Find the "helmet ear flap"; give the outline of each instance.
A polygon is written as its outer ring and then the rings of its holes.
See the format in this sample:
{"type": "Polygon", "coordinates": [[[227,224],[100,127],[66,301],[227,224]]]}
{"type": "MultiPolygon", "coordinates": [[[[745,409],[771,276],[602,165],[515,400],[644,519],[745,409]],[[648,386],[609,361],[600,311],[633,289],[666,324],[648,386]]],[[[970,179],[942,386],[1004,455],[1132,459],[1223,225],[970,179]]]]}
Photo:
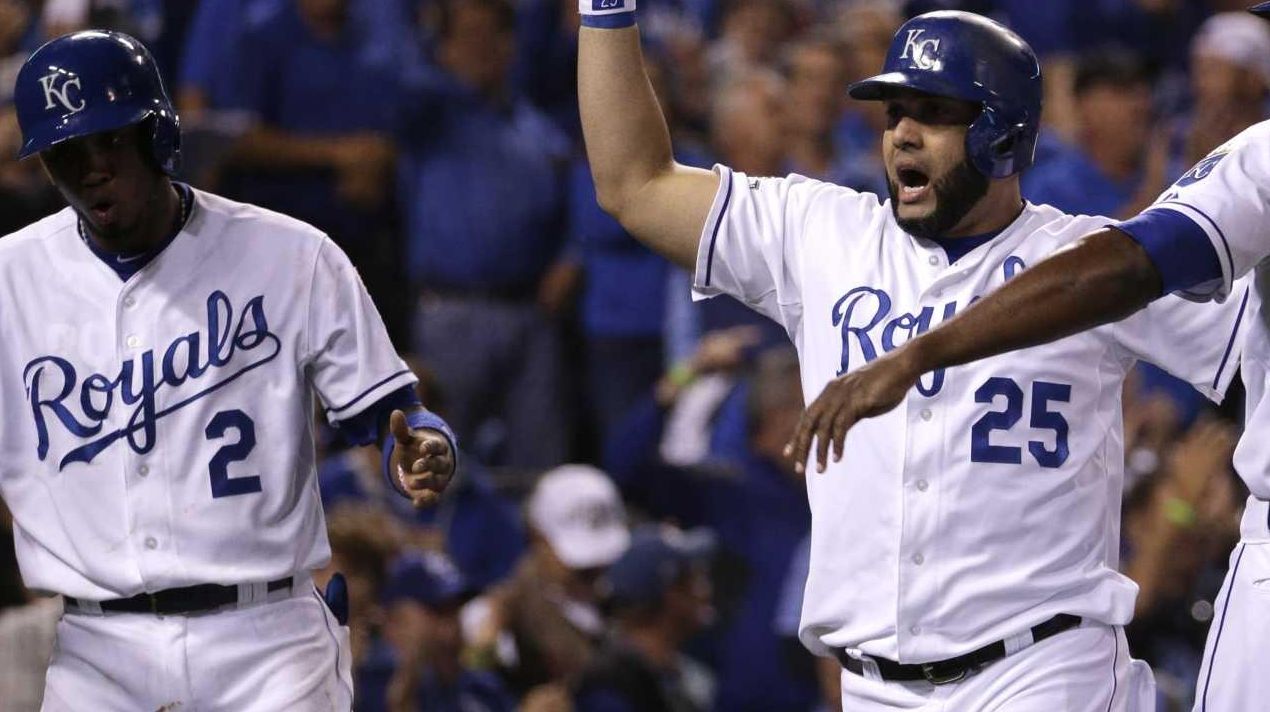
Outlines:
{"type": "Polygon", "coordinates": [[[966,151],[974,166],[984,175],[993,179],[1002,179],[1021,172],[1033,163],[1036,133],[1024,116],[1019,120],[1012,120],[1002,115],[1000,111],[989,105],[985,105],[981,114],[968,128],[966,136],[966,151]]]}
{"type": "Polygon", "coordinates": [[[174,112],[164,109],[159,109],[152,114],[149,120],[152,124],[151,141],[152,154],[157,164],[162,171],[170,176],[175,175],[180,163],[180,139],[179,120],[174,112]]]}

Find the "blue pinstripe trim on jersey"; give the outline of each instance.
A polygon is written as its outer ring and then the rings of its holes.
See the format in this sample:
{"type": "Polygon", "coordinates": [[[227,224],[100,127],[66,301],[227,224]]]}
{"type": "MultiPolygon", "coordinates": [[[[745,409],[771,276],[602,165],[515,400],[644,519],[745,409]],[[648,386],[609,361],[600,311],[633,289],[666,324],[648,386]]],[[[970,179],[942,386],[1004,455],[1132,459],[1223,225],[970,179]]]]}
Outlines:
{"type": "Polygon", "coordinates": [[[350,702],[353,698],[353,690],[346,685],[340,673],[341,667],[340,663],[341,657],[340,645],[338,638],[332,630],[330,624],[331,619],[334,618],[334,613],[330,609],[314,585],[312,593],[322,608],[323,616],[323,620],[327,631],[330,636],[335,647],[336,659],[335,676],[339,681],[341,685],[348,693],[350,702]]]}
{"type": "Polygon", "coordinates": [[[1250,290],[1249,286],[1245,291],[1237,316],[1235,325],[1216,373],[1213,381],[1212,388],[1216,390],[1226,363],[1231,352],[1241,325],[1242,319],[1247,303],[1250,290]]]}
{"type": "Polygon", "coordinates": [[[1116,666],[1118,662],[1119,644],[1119,629],[1113,627],[1113,643],[1114,647],[1112,673],[1113,685],[1112,693],[1107,706],[1107,712],[1111,711],[1118,689],[1118,678],[1116,672],[1116,666]]]}
{"type": "Polygon", "coordinates": [[[1171,200],[1160,204],[1161,207],[1170,204],[1177,204],[1192,210],[1208,221],[1220,238],[1227,260],[1232,283],[1236,277],[1234,270],[1233,256],[1227,240],[1224,233],[1215,221],[1203,211],[1191,204],[1178,200],[1171,200]]]}
{"type": "Polygon", "coordinates": [[[712,233],[708,254],[704,286],[710,286],[711,280],[713,258],[717,237],[728,208],[733,185],[732,172],[728,171],[726,176],[727,186],[724,199],[712,233]]]}
{"type": "Polygon", "coordinates": [[[1207,696],[1210,684],[1217,651],[1219,647],[1221,635],[1223,631],[1230,600],[1233,596],[1235,589],[1238,570],[1246,545],[1241,543],[1239,554],[1236,558],[1236,562],[1230,574],[1230,584],[1225,602],[1222,609],[1222,616],[1210,656],[1207,661],[1208,671],[1204,683],[1204,689],[1201,699],[1200,712],[1206,712],[1207,696]]]}
{"type": "Polygon", "coordinates": [[[345,404],[325,409],[327,414],[331,415],[347,409],[356,404],[376,389],[398,377],[405,374],[411,373],[409,369],[402,369],[374,384],[345,404]]]}

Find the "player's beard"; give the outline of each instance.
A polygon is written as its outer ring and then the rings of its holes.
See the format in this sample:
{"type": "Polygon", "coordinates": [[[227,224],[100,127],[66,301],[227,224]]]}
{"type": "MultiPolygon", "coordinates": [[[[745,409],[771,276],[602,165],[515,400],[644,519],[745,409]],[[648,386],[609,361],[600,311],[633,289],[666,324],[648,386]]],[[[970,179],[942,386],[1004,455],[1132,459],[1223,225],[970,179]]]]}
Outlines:
{"type": "Polygon", "coordinates": [[[959,223],[966,215],[986,194],[989,187],[989,180],[973,166],[968,157],[935,182],[932,187],[936,202],[934,210],[923,218],[901,218],[899,214],[898,183],[889,177],[887,182],[893,213],[898,224],[908,234],[925,239],[940,238],[959,223]]]}

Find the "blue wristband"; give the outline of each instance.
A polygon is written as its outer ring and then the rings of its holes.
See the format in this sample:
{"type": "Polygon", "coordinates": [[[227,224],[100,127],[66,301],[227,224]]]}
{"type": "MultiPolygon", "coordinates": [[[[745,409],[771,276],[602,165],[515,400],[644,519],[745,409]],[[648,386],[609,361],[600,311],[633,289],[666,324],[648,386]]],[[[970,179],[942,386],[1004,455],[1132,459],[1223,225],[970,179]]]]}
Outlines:
{"type": "MultiPolygon", "coordinates": [[[[425,429],[434,429],[440,431],[446,438],[449,444],[453,460],[453,467],[452,472],[457,472],[458,466],[458,458],[457,437],[445,421],[439,416],[427,410],[417,410],[406,413],[407,424],[412,430],[425,429]]],[[[391,432],[387,432],[382,447],[382,456],[383,470],[392,487],[403,496],[409,496],[407,492],[403,489],[398,478],[391,465],[391,460],[395,447],[395,439],[391,432]]]]}
{"type": "Polygon", "coordinates": [[[581,26],[600,29],[618,29],[635,26],[635,11],[600,15],[595,15],[585,14],[581,16],[581,26]]]}

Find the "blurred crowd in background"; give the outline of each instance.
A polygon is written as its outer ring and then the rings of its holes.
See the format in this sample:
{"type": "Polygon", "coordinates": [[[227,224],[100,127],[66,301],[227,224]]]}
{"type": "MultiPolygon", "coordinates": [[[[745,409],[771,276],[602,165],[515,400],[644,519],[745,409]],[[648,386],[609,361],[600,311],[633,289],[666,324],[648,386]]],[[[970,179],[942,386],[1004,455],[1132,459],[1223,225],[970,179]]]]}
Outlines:
{"type": "MultiPolygon", "coordinates": [[[[581,144],[576,96],[577,0],[0,0],[0,235],[60,208],[36,161],[13,162],[20,139],[10,97],[18,66],[45,39],[82,27],[120,28],[144,40],[157,58],[180,110],[184,135],[183,181],[292,215],[325,230],[356,262],[400,350],[415,361],[423,401],[453,424],[463,447],[459,476],[437,508],[415,512],[385,484],[374,449],[350,449],[328,428],[319,473],[336,569],[349,578],[357,710],[826,710],[839,706],[837,662],[813,658],[796,640],[810,522],[803,484],[780,452],[803,407],[796,359],[784,333],[731,299],[692,303],[689,276],[643,248],[598,209],[581,144]]],[[[719,161],[754,176],[798,173],[886,195],[880,158],[881,104],[848,101],[846,83],[878,71],[894,31],[907,16],[934,9],[967,9],[999,18],[1026,38],[1043,58],[1048,96],[1037,165],[1022,178],[1026,198],[1072,212],[1124,216],[1140,210],[1201,156],[1266,115],[1270,73],[1270,25],[1240,12],[1248,0],[639,0],[646,59],[682,163],[708,167],[719,161]]],[[[1156,669],[1162,710],[1187,709],[1244,494],[1228,463],[1242,404],[1235,392],[1219,412],[1153,367],[1141,367],[1125,397],[1127,483],[1122,536],[1122,569],[1142,586],[1130,643],[1156,669]]],[[[0,531],[0,709],[37,709],[58,604],[22,589],[6,527],[0,531]]]]}

